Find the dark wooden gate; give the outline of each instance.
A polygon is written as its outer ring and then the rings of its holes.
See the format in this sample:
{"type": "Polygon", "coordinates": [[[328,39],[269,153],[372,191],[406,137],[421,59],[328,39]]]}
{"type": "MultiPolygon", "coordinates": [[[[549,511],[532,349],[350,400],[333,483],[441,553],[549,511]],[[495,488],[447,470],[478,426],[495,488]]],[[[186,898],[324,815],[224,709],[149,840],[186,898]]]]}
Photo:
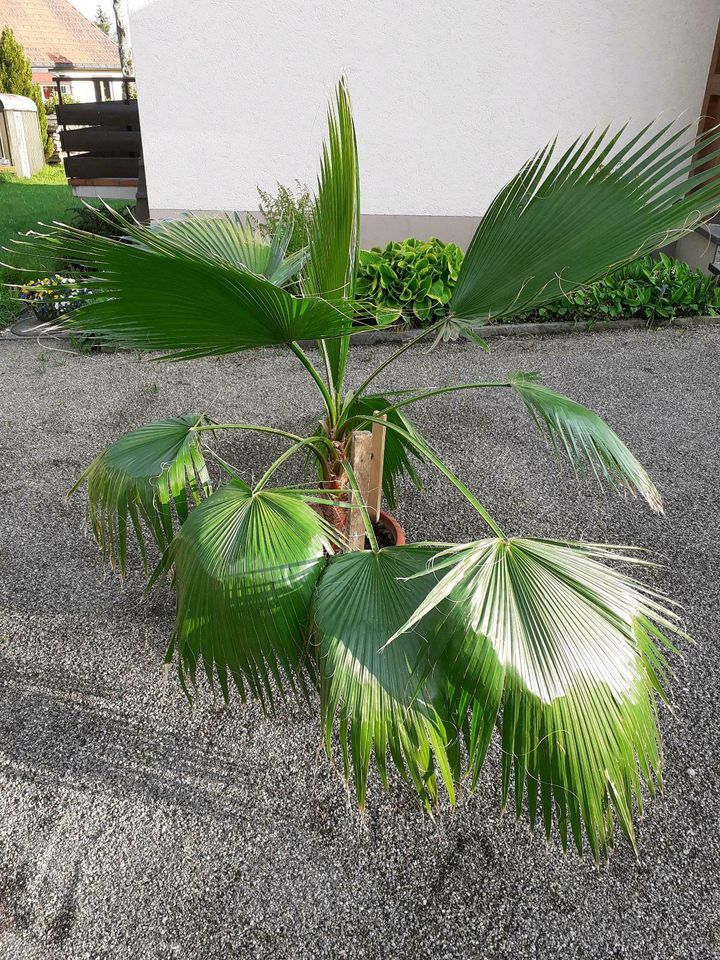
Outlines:
{"type": "MultiPolygon", "coordinates": [[[[129,99],[83,103],[64,103],[60,92],[56,112],[62,149],[65,155],[64,164],[70,187],[124,187],[137,190],[136,217],[146,219],[147,215],[142,166],[142,143],[137,100],[129,99]]],[[[129,77],[124,80],[125,89],[135,79],[129,77]]]]}

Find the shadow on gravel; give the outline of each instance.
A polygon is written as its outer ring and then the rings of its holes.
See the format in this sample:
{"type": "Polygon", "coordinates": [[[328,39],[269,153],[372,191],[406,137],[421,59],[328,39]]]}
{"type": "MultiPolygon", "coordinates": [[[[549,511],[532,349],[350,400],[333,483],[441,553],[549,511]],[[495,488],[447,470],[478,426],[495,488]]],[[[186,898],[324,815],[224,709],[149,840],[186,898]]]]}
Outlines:
{"type": "Polygon", "coordinates": [[[60,786],[89,792],[108,790],[124,795],[134,793],[147,800],[163,802],[215,818],[231,817],[235,823],[248,819],[240,812],[234,793],[237,783],[242,781],[242,767],[229,755],[215,748],[208,754],[173,730],[158,730],[157,721],[149,721],[140,714],[115,708],[98,698],[92,702],[78,692],[60,690],[13,676],[0,664],[3,709],[0,713],[0,769],[6,776],[51,789],[60,786]],[[222,795],[227,789],[232,792],[227,798],[222,795]]]}

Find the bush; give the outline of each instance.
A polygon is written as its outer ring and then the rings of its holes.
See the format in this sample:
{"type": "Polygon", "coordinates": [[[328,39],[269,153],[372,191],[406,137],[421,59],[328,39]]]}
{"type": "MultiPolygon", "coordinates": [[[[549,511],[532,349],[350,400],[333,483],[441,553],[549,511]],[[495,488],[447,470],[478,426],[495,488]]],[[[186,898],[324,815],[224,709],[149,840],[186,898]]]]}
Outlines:
{"type": "MultiPolygon", "coordinates": [[[[71,220],[71,225],[78,229],[98,235],[115,238],[122,237],[125,233],[122,222],[117,221],[109,217],[104,207],[96,207],[89,204],[85,204],[78,208],[71,208],[72,215],[71,220]]],[[[122,217],[124,222],[132,223],[134,207],[126,207],[116,212],[122,217]]]]}
{"type": "Polygon", "coordinates": [[[399,242],[391,242],[384,249],[376,248],[360,251],[357,290],[358,299],[367,299],[378,323],[384,325],[395,322],[410,326],[430,324],[448,313],[447,308],[463,257],[463,252],[455,244],[443,242],[436,238],[425,241],[410,238],[399,242]]]}
{"type": "MultiPolygon", "coordinates": [[[[115,212],[123,219],[119,221],[110,218],[102,206],[95,207],[89,204],[84,204],[77,208],[68,208],[71,215],[69,219],[72,226],[85,232],[114,239],[121,240],[125,237],[124,222],[132,222],[132,212],[134,208],[126,207],[115,212]]],[[[78,276],[88,276],[95,270],[77,255],[65,258],[60,255],[56,261],[57,269],[78,276]]]]}
{"type": "MultiPolygon", "coordinates": [[[[59,102],[59,98],[57,94],[53,94],[44,101],[44,108],[46,116],[54,115],[56,112],[57,106],[59,102]]],[[[73,97],[67,94],[63,94],[63,104],[71,104],[76,102],[73,97]]]]}
{"type": "Polygon", "coordinates": [[[621,268],[590,285],[551,302],[537,310],[511,318],[504,322],[532,321],[541,322],[560,320],[591,323],[626,318],[642,318],[649,322],[683,316],[713,315],[720,311],[720,286],[715,277],[709,277],[685,263],[661,254],[657,259],[649,256],[621,268]]]}
{"type": "MultiPolygon", "coordinates": [[[[588,286],[558,298],[533,311],[503,318],[500,323],[566,321],[590,323],[626,318],[641,318],[649,322],[683,316],[713,315],[720,312],[720,285],[716,278],[707,276],[685,263],[661,254],[657,257],[649,256],[621,268],[588,286]]],[[[434,239],[425,242],[413,238],[397,243],[390,243],[383,249],[361,250],[357,296],[368,301],[370,312],[381,326],[389,324],[420,326],[429,325],[445,315],[464,255],[457,246],[434,239]]]]}
{"type": "Polygon", "coordinates": [[[26,56],[23,48],[15,37],[11,28],[5,27],[0,35],[0,92],[15,94],[31,98],[35,103],[37,107],[41,139],[46,158],[49,151],[47,125],[47,118],[39,85],[32,81],[32,67],[30,61],[26,56]]]}
{"type": "Polygon", "coordinates": [[[307,246],[309,227],[313,209],[312,197],[308,187],[296,180],[294,190],[278,183],[276,196],[262,190],[258,186],[260,220],[258,226],[261,233],[268,242],[277,231],[281,224],[292,223],[293,228],[286,256],[307,246]]]}

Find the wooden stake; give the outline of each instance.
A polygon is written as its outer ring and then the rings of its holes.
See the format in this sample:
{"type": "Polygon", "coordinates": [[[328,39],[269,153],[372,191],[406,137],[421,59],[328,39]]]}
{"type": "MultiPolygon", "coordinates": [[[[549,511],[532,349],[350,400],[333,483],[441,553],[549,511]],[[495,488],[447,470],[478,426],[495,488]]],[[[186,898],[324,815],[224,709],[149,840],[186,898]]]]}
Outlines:
{"type": "MultiPolygon", "coordinates": [[[[380,512],[382,497],[382,481],[384,462],[386,431],[384,424],[374,422],[372,426],[372,456],[370,474],[370,486],[367,504],[371,520],[378,521],[380,512]]],[[[388,419],[386,414],[381,417],[384,422],[388,419]]],[[[378,411],[373,415],[378,416],[378,411]]]]}
{"type": "MultiPolygon", "coordinates": [[[[372,460],[373,434],[369,431],[353,431],[352,436],[351,465],[361,494],[367,505],[370,489],[370,475],[372,460]]],[[[360,509],[354,508],[349,511],[349,518],[347,534],[350,550],[364,550],[365,536],[365,529],[360,509]]],[[[352,497],[353,502],[357,503],[357,496],[354,491],[352,497]]]]}

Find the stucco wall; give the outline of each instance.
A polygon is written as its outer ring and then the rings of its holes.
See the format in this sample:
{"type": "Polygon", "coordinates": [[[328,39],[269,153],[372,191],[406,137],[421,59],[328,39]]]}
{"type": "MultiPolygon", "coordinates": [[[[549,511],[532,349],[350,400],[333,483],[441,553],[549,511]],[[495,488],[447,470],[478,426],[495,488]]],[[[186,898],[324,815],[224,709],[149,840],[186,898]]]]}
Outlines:
{"type": "Polygon", "coordinates": [[[558,132],[563,139],[611,121],[647,121],[657,116],[698,118],[718,19],[718,0],[301,0],[264,0],[260,4],[229,0],[129,0],[150,206],[153,211],[257,209],[257,184],[267,188],[298,179],[313,183],[327,97],[342,72],[349,78],[357,124],[362,171],[365,242],[400,233],[467,234],[497,190],[530,154],[558,132]]]}

